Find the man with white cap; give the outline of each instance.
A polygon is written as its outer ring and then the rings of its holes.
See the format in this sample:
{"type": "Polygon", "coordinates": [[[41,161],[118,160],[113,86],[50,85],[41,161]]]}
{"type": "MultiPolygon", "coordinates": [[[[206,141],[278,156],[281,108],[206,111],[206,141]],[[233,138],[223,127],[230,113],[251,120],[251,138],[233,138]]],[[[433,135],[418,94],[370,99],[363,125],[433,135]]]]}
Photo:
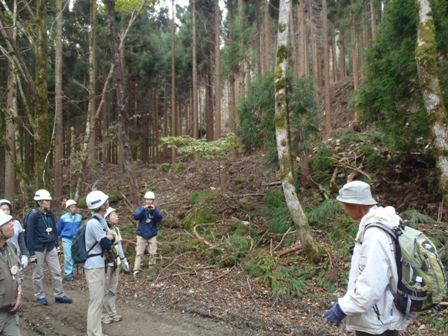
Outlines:
{"type": "Polygon", "coordinates": [[[86,198],[87,207],[92,211],[92,216],[86,224],[85,241],[85,246],[88,253],[87,259],[84,264],[84,268],[89,291],[89,303],[87,315],[87,336],[106,336],[102,331],[101,319],[102,315],[102,305],[105,292],[105,261],[102,255],[107,251],[111,251],[114,239],[113,233],[108,227],[105,216],[109,204],[107,195],[101,191],[97,190],[89,193],[86,198]]]}
{"type": "Polygon", "coordinates": [[[72,299],[65,295],[62,282],[61,269],[59,261],[57,248],[58,244],[55,218],[50,209],[52,197],[50,193],[44,189],[40,189],[35,192],[34,198],[37,207],[31,210],[26,219],[26,240],[30,255],[30,261],[36,261],[32,275],[33,287],[37,301],[41,305],[48,305],[48,301],[45,294],[43,283],[44,274],[43,265],[47,263],[52,279],[52,285],[56,303],[68,304],[72,303],[72,299]]]}
{"type": "Polygon", "coordinates": [[[400,219],[393,207],[380,207],[372,196],[369,184],[361,181],[353,181],[346,184],[340,189],[337,200],[341,202],[344,209],[351,218],[360,221],[350,268],[348,287],[346,294],[337,300],[329,310],[325,312],[324,317],[327,323],[339,325],[347,316],[347,331],[355,331],[355,336],[378,335],[399,336],[399,330],[404,330],[412,320],[405,316],[394,306],[394,295],[397,291],[398,276],[395,255],[395,244],[390,236],[383,230],[377,227],[370,227],[366,229],[367,225],[373,223],[382,223],[392,228],[398,226],[400,219]]]}
{"type": "Polygon", "coordinates": [[[137,234],[136,255],[134,265],[134,278],[141,272],[141,263],[145,250],[148,249],[149,257],[148,265],[150,266],[156,263],[157,243],[157,226],[161,221],[163,217],[161,212],[155,205],[155,194],[151,191],[147,191],[144,196],[145,202],[143,206],[137,208],[133,214],[133,218],[138,221],[137,234]]]}
{"type": "Polygon", "coordinates": [[[58,236],[62,238],[64,257],[64,279],[67,281],[73,281],[74,263],[71,253],[71,249],[73,238],[81,225],[82,217],[77,211],[77,204],[75,200],[70,199],[65,202],[65,209],[69,211],[61,216],[57,224],[57,230],[58,236]]]}
{"type": "Polygon", "coordinates": [[[2,278],[1,283],[2,295],[0,295],[0,335],[20,336],[20,332],[18,324],[18,316],[16,313],[20,310],[22,293],[21,286],[21,277],[19,265],[14,245],[6,242],[14,235],[14,227],[12,221],[12,216],[9,215],[0,210],[0,273],[2,278]]]}

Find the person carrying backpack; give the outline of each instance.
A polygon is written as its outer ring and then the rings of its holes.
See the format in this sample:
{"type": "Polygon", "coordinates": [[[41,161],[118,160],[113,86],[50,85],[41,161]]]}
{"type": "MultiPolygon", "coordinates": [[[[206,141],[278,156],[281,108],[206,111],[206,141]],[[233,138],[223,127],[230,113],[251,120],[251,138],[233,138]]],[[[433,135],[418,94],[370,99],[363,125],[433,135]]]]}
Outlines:
{"type": "Polygon", "coordinates": [[[22,276],[20,268],[18,256],[16,255],[14,245],[10,243],[10,239],[14,234],[14,227],[12,221],[13,217],[0,210],[0,267],[2,296],[0,294],[0,335],[20,336],[19,321],[17,313],[21,309],[22,291],[21,286],[22,276]]]}
{"type": "Polygon", "coordinates": [[[48,301],[45,294],[43,283],[44,274],[43,269],[44,262],[47,263],[52,279],[52,284],[56,303],[70,304],[74,301],[64,293],[62,281],[61,270],[58,255],[58,244],[55,218],[50,209],[52,197],[48,191],[44,189],[36,190],[34,197],[37,207],[29,212],[29,214],[26,218],[26,240],[30,255],[30,262],[36,262],[32,275],[33,287],[37,301],[40,305],[48,305],[48,301]]]}
{"type": "Polygon", "coordinates": [[[337,200],[341,202],[346,213],[352,218],[360,221],[350,268],[348,286],[346,294],[335,302],[330,309],[325,312],[324,317],[327,323],[339,325],[346,317],[346,326],[348,331],[354,331],[356,336],[379,335],[398,336],[400,330],[405,330],[412,320],[412,316],[401,313],[394,304],[394,296],[397,292],[398,276],[395,254],[395,244],[392,237],[380,227],[370,227],[366,230],[367,225],[375,223],[381,223],[392,229],[400,225],[400,218],[393,207],[384,207],[378,206],[371,193],[370,187],[367,183],[360,181],[353,181],[346,184],[340,189],[337,200]]]}
{"type": "Polygon", "coordinates": [[[156,264],[157,244],[157,226],[161,221],[163,217],[159,209],[156,208],[154,203],[155,199],[155,195],[153,191],[149,191],[144,194],[145,204],[142,206],[137,208],[133,214],[133,218],[138,221],[137,232],[137,236],[136,255],[134,265],[134,278],[141,272],[141,260],[147,247],[149,256],[149,266],[156,264]]]}
{"type": "Polygon", "coordinates": [[[102,308],[105,291],[105,269],[106,265],[103,256],[105,254],[110,254],[114,240],[113,232],[108,227],[105,217],[106,211],[109,206],[108,196],[101,191],[91,191],[86,198],[86,202],[88,209],[92,211],[92,216],[86,224],[85,233],[85,247],[88,252],[87,259],[84,264],[85,273],[89,291],[89,303],[87,315],[87,336],[106,336],[102,331],[101,319],[102,315],[102,308]]]}
{"type": "Polygon", "coordinates": [[[124,271],[129,272],[129,264],[125,256],[121,242],[121,234],[118,225],[119,218],[115,208],[109,207],[105,214],[105,218],[108,224],[108,226],[113,232],[115,240],[113,244],[113,254],[116,259],[107,263],[105,289],[105,296],[103,300],[103,306],[102,323],[107,324],[114,322],[118,322],[122,320],[122,316],[117,313],[116,305],[116,301],[118,289],[119,277],[120,270],[122,267],[124,271]]]}
{"type": "MultiPolygon", "coordinates": [[[[21,267],[24,269],[27,267],[29,260],[29,252],[26,246],[25,235],[25,231],[20,223],[17,219],[13,218],[12,221],[14,229],[14,235],[7,241],[15,245],[17,252],[18,257],[19,255],[21,267]]],[[[12,205],[10,201],[6,199],[0,199],[0,208],[6,215],[11,215],[12,209],[12,205]]]]}
{"type": "Polygon", "coordinates": [[[71,249],[73,238],[80,226],[82,221],[82,217],[77,211],[77,205],[76,201],[70,199],[65,202],[65,209],[69,211],[61,216],[57,224],[57,230],[58,236],[62,238],[64,257],[64,279],[67,281],[73,281],[74,264],[73,257],[72,259],[71,249]]]}

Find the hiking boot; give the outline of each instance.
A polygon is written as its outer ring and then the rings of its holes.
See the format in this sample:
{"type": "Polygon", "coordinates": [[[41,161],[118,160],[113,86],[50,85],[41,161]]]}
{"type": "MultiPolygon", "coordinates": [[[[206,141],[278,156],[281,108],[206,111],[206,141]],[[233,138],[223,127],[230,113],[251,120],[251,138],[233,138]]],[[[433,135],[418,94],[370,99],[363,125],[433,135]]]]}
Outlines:
{"type": "Polygon", "coordinates": [[[67,281],[73,281],[74,279],[73,275],[68,275],[64,277],[64,280],[67,281]]]}
{"type": "Polygon", "coordinates": [[[55,302],[58,303],[66,304],[70,304],[74,301],[66,295],[61,296],[55,297],[55,302]]]}
{"type": "Polygon", "coordinates": [[[113,321],[114,320],[110,317],[108,316],[104,316],[101,318],[101,322],[104,324],[111,324],[113,321]]]}
{"type": "Polygon", "coordinates": [[[41,305],[48,305],[48,301],[46,297],[40,297],[42,298],[37,298],[37,302],[41,305]]]}
{"type": "Polygon", "coordinates": [[[139,270],[135,270],[133,273],[134,278],[137,278],[138,274],[139,276],[140,271],[139,270]]]}
{"type": "Polygon", "coordinates": [[[113,314],[115,315],[110,315],[109,318],[112,319],[113,322],[118,322],[122,320],[122,316],[118,314],[113,314]]]}

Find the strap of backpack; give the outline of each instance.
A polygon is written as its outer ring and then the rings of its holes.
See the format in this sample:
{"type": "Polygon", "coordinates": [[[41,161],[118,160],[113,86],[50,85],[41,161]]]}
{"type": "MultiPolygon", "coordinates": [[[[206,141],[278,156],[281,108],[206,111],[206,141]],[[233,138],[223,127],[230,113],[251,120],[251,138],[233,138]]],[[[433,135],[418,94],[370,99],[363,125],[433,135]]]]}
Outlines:
{"type": "Polygon", "coordinates": [[[380,229],[387,233],[393,240],[395,244],[395,260],[396,262],[398,279],[397,288],[401,289],[402,272],[401,261],[402,258],[401,253],[401,249],[399,243],[400,228],[405,224],[400,218],[400,226],[396,228],[396,230],[392,229],[386,225],[380,222],[376,222],[372,223],[366,225],[364,232],[371,227],[375,227],[380,229]]]}

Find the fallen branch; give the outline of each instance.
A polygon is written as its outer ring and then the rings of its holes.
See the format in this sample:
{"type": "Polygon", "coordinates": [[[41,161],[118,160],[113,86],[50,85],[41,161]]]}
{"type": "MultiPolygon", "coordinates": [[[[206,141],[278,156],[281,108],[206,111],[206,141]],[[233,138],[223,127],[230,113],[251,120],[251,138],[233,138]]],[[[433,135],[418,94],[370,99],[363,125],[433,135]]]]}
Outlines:
{"type": "Polygon", "coordinates": [[[282,182],[280,181],[273,181],[275,182],[266,183],[262,183],[262,186],[278,186],[282,184],[282,182]]]}
{"type": "Polygon", "coordinates": [[[277,253],[276,254],[279,258],[284,256],[290,253],[295,252],[303,248],[302,247],[300,244],[298,244],[290,248],[284,250],[277,253]]]}
{"type": "Polygon", "coordinates": [[[297,231],[292,231],[290,230],[294,227],[289,227],[288,229],[283,235],[280,241],[273,250],[274,251],[275,251],[280,247],[284,240],[286,236],[290,233],[294,233],[297,231]]]}
{"type": "Polygon", "coordinates": [[[122,196],[125,201],[126,205],[127,205],[129,210],[132,212],[134,208],[133,208],[132,204],[129,200],[125,195],[124,193],[120,191],[120,195],[122,196]]]}
{"type": "Polygon", "coordinates": [[[215,246],[207,240],[201,236],[199,234],[196,229],[200,224],[194,226],[193,231],[194,234],[197,239],[206,245],[212,248],[216,247],[215,246]]]}
{"type": "Polygon", "coordinates": [[[232,197],[239,198],[253,196],[263,197],[266,195],[263,193],[248,193],[246,194],[236,194],[232,195],[232,197]]]}
{"type": "Polygon", "coordinates": [[[204,284],[208,284],[221,278],[225,276],[231,272],[232,270],[232,268],[229,269],[229,270],[222,274],[205,282],[204,284]]]}

